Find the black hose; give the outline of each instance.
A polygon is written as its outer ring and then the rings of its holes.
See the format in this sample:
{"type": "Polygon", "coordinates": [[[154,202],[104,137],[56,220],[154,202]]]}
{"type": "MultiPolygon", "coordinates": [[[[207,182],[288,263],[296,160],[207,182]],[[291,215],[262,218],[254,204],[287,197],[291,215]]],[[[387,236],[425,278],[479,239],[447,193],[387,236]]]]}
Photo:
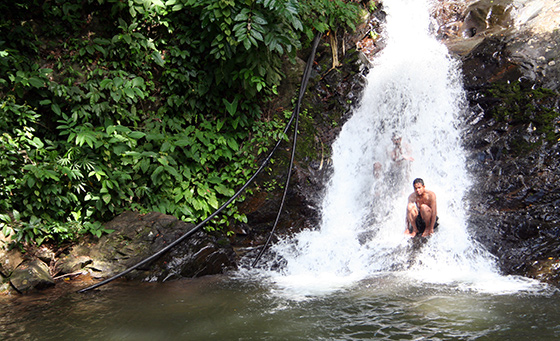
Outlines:
{"type": "MultiPolygon", "coordinates": [[[[79,294],[97,288],[110,282],[156,259],[187,238],[191,236],[222,211],[238,197],[252,182],[265,167],[267,165],[282,141],[281,137],[261,165],[249,180],[224,204],[213,213],[193,228],[171,243],[159,251],[129,268],[103,281],[78,291],[79,294]]],[[[316,48],[322,34],[318,33],[315,38],[313,44],[313,49],[305,69],[300,94],[296,108],[293,112],[284,130],[283,135],[286,135],[291,124],[299,115],[299,108],[309,77],[311,67],[316,48]]],[[[295,147],[295,142],[292,152],[292,159],[290,165],[290,172],[293,161],[293,155],[295,147]]],[[[297,133],[297,122],[294,135],[295,137],[297,133]]],[[[275,228],[278,221],[278,216],[273,229],[275,228]]],[[[283,200],[286,194],[285,189],[283,200]]]]}
{"type": "Polygon", "coordinates": [[[293,167],[297,142],[299,116],[302,99],[306,90],[314,59],[315,52],[321,37],[319,32],[315,37],[312,45],[312,49],[304,71],[298,99],[292,115],[293,117],[295,114],[295,124],[294,128],[293,139],[290,162],[288,169],[284,190],[280,206],[273,227],[267,240],[258,255],[252,263],[252,267],[254,268],[264,253],[273,236],[279,220],[285,201],[293,167]]]}

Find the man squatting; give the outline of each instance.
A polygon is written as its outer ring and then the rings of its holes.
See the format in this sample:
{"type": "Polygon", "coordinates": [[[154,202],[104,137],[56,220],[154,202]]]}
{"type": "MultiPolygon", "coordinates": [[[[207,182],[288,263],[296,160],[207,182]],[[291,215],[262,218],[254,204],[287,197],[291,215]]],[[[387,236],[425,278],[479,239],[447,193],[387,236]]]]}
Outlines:
{"type": "Polygon", "coordinates": [[[438,224],[436,196],[434,192],[429,190],[425,189],[424,181],[417,177],[413,182],[414,191],[408,198],[407,212],[406,216],[407,226],[404,233],[413,237],[419,235],[423,237],[431,236],[438,224]]]}

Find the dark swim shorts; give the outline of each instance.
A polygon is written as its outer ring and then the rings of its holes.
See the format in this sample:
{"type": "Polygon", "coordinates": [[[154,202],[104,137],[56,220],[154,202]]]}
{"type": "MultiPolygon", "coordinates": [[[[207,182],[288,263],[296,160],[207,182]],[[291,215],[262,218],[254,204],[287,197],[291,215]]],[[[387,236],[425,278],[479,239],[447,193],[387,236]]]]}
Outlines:
{"type": "MultiPolygon", "coordinates": [[[[416,219],[416,225],[418,229],[418,234],[416,235],[422,235],[426,227],[426,224],[423,220],[420,214],[419,213],[416,219]]],[[[438,223],[439,217],[436,216],[436,221],[434,225],[434,232],[440,223],[438,223]]]]}

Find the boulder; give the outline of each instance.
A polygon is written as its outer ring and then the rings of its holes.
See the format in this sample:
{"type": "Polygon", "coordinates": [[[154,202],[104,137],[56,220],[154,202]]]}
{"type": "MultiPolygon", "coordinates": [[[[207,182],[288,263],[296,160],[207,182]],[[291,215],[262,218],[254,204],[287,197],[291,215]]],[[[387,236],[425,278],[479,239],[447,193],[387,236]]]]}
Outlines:
{"type": "Polygon", "coordinates": [[[22,254],[16,249],[9,249],[10,236],[6,237],[3,233],[0,233],[0,275],[7,277],[14,271],[14,269],[24,261],[22,254]]]}
{"type": "Polygon", "coordinates": [[[19,293],[26,293],[31,291],[44,289],[54,285],[55,283],[49,271],[49,267],[42,261],[38,259],[29,261],[25,261],[18,266],[12,273],[10,277],[10,283],[19,293]]]}

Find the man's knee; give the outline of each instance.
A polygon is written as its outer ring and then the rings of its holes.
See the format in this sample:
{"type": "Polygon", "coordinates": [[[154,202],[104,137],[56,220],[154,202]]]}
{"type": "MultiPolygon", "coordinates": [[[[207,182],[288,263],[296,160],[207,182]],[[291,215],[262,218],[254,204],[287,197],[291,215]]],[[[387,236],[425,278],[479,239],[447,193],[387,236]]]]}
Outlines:
{"type": "Polygon", "coordinates": [[[422,205],[420,209],[420,215],[425,223],[429,225],[431,224],[432,210],[429,206],[425,205],[422,205]]]}
{"type": "Polygon", "coordinates": [[[421,204],[420,210],[423,215],[425,214],[429,214],[428,215],[432,213],[432,211],[431,207],[425,204],[423,204],[422,206],[421,204]]]}
{"type": "Polygon", "coordinates": [[[418,212],[416,205],[413,203],[409,203],[407,209],[408,212],[415,213],[417,214],[418,212]]]}

